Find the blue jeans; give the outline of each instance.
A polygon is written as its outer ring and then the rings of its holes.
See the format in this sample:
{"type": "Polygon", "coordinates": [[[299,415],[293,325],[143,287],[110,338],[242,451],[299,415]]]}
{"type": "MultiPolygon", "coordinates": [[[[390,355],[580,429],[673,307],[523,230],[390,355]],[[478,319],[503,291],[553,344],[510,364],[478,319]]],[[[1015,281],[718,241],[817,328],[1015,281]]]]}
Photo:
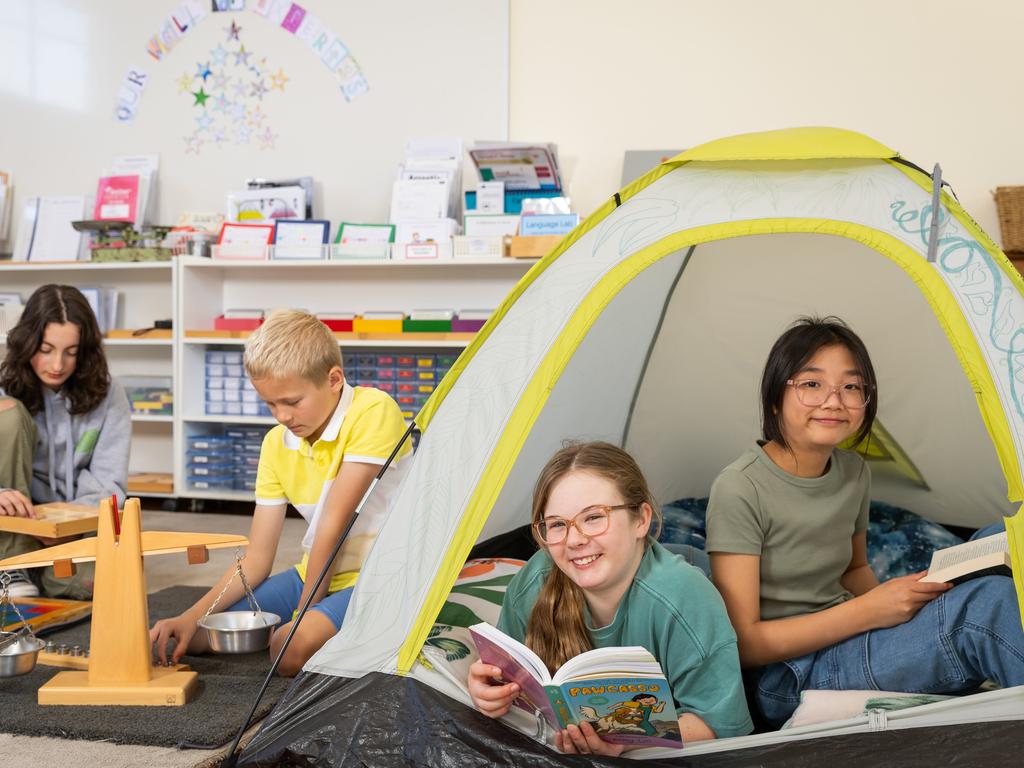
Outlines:
{"type": "MultiPolygon", "coordinates": [[[[280,616],[282,624],[291,621],[293,614],[299,607],[303,584],[302,580],[294,568],[290,568],[265,580],[253,590],[257,602],[262,611],[270,612],[280,616]]],[[[334,625],[337,631],[341,629],[353,589],[351,587],[327,595],[319,602],[310,607],[308,611],[317,611],[325,615],[334,625]]],[[[226,610],[229,611],[245,611],[250,610],[248,602],[244,597],[226,610]]]]}
{"type": "Polygon", "coordinates": [[[703,550],[688,544],[663,543],[662,546],[666,549],[674,554],[682,556],[687,563],[700,569],[710,580],[711,576],[710,561],[708,554],[703,550]]]}
{"type": "MultiPolygon", "coordinates": [[[[989,678],[1004,687],[1024,685],[1024,636],[1013,580],[1004,576],[987,576],[961,583],[925,605],[911,620],[893,627],[869,631],[809,654],[763,667],[757,682],[756,700],[766,720],[777,727],[788,719],[799,704],[801,691],[809,689],[846,690],[876,690],[947,694],[970,691],[989,678]]],[[[979,531],[976,537],[1002,531],[1001,524],[979,531]]]]}

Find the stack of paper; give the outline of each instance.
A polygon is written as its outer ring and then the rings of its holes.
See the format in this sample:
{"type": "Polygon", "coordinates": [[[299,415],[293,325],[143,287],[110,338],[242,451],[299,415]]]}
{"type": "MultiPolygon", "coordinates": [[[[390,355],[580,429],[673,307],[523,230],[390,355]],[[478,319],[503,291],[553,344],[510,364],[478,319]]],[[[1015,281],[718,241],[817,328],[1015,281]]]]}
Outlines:
{"type": "Polygon", "coordinates": [[[99,180],[93,213],[96,220],[128,221],[138,232],[146,223],[152,223],[156,206],[156,184],[159,165],[159,156],[155,154],[115,156],[110,167],[104,169],[99,180]]]}
{"type": "Polygon", "coordinates": [[[11,176],[8,172],[0,171],[0,244],[8,239],[9,233],[10,211],[13,206],[13,190],[11,176]]]}
{"type": "Polygon", "coordinates": [[[12,257],[16,261],[72,261],[88,258],[87,242],[71,223],[85,218],[88,203],[84,196],[45,196],[27,199],[23,207],[12,257]]]}
{"type": "Polygon", "coordinates": [[[462,143],[460,139],[411,139],[406,142],[405,157],[398,170],[398,176],[393,186],[390,221],[395,225],[396,258],[429,259],[452,258],[451,237],[459,231],[455,217],[461,193],[462,159],[462,143]]]}
{"type": "Polygon", "coordinates": [[[556,145],[552,143],[530,142],[478,142],[468,151],[476,166],[481,180],[485,182],[503,181],[505,190],[562,190],[562,184],[556,145]]]}
{"type": "Polygon", "coordinates": [[[113,288],[86,286],[80,286],[79,290],[88,301],[96,317],[101,335],[106,335],[113,329],[117,327],[116,321],[119,299],[119,292],[113,288]]]}

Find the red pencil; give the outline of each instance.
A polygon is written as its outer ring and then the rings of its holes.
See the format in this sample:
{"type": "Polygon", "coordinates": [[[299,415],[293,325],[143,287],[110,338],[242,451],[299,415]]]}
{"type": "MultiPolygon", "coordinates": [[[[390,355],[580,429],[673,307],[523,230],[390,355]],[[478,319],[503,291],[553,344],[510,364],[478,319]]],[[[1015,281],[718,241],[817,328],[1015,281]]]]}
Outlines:
{"type": "Polygon", "coordinates": [[[118,502],[116,494],[112,494],[112,507],[114,531],[116,537],[120,535],[120,521],[118,507],[118,502]]]}

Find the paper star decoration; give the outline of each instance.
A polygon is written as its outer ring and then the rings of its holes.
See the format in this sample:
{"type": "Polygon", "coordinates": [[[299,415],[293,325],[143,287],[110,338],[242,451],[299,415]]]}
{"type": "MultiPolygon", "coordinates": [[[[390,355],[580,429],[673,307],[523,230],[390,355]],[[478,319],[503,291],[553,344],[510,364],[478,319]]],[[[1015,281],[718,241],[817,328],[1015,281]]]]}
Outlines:
{"type": "Polygon", "coordinates": [[[216,146],[219,148],[228,141],[228,139],[223,129],[218,127],[214,132],[213,140],[216,146]]]}
{"type": "Polygon", "coordinates": [[[178,93],[182,93],[190,91],[194,77],[186,73],[176,80],[178,87],[178,93]]]}
{"type": "Polygon", "coordinates": [[[228,51],[219,43],[215,49],[211,49],[210,53],[212,62],[219,66],[224,64],[228,51]]]}
{"type": "Polygon", "coordinates": [[[203,106],[205,109],[205,103],[209,96],[204,90],[201,85],[199,92],[191,92],[195,99],[193,106],[203,106]]]}
{"type": "Polygon", "coordinates": [[[263,96],[268,90],[261,79],[251,84],[251,91],[250,95],[255,97],[262,101],[263,96]]]}
{"type": "Polygon", "coordinates": [[[289,79],[284,73],[283,69],[279,69],[276,73],[271,76],[271,87],[283,92],[285,84],[289,79]]]}
{"type": "Polygon", "coordinates": [[[214,99],[214,104],[213,109],[222,113],[226,113],[231,105],[231,103],[223,94],[219,94],[214,99]]]}
{"type": "Polygon", "coordinates": [[[236,82],[234,86],[234,94],[237,99],[245,98],[246,94],[246,84],[240,77],[236,82]]]}
{"type": "Polygon", "coordinates": [[[195,133],[190,136],[185,137],[185,150],[186,154],[194,154],[198,155],[203,142],[195,133]]]}
{"type": "Polygon", "coordinates": [[[242,28],[233,21],[228,28],[225,28],[225,32],[227,33],[227,41],[235,40],[239,40],[239,34],[242,28]]]}
{"type": "Polygon", "coordinates": [[[248,59],[251,53],[246,51],[246,50],[243,44],[238,51],[234,53],[236,66],[240,65],[244,65],[248,66],[248,59]]]}
{"type": "Polygon", "coordinates": [[[196,118],[197,127],[197,131],[208,131],[213,123],[214,120],[212,116],[205,111],[196,118]]]}
{"type": "Polygon", "coordinates": [[[236,127],[235,142],[237,144],[249,143],[251,133],[249,128],[243,124],[241,124],[236,127]]]}
{"type": "Polygon", "coordinates": [[[258,137],[261,149],[273,149],[277,136],[275,133],[274,135],[268,126],[258,137]]]}
{"type": "Polygon", "coordinates": [[[245,120],[247,116],[246,106],[242,103],[235,103],[235,104],[232,110],[232,119],[236,122],[240,122],[245,120]]]}
{"type": "Polygon", "coordinates": [[[209,67],[209,62],[206,63],[197,63],[197,71],[195,77],[204,80],[212,73],[209,67]]]}
{"type": "Polygon", "coordinates": [[[257,127],[261,126],[266,116],[266,115],[258,104],[249,114],[249,123],[257,127]]]}
{"type": "Polygon", "coordinates": [[[221,72],[214,75],[211,82],[213,90],[225,90],[229,79],[221,72]]]}

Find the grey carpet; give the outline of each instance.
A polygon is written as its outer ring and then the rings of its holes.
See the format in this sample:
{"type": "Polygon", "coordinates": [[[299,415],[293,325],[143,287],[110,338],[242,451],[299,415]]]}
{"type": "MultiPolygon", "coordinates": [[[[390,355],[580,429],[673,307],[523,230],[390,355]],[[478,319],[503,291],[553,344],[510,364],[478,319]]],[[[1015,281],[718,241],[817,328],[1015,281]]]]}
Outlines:
{"type": "MultiPolygon", "coordinates": [[[[107,740],[115,743],[161,746],[193,745],[214,748],[232,740],[249,710],[269,667],[267,651],[254,654],[187,656],[182,660],[199,673],[199,689],[193,700],[181,707],[41,706],[37,704],[37,689],[57,672],[56,668],[39,665],[29,674],[13,678],[0,678],[0,731],[17,734],[91,740],[107,740]]],[[[150,621],[179,614],[207,590],[197,587],[170,587],[149,596],[150,621]]],[[[88,646],[90,624],[85,621],[45,635],[45,639],[60,644],[88,646]]],[[[290,683],[288,679],[274,678],[262,700],[255,718],[263,718],[290,683]]]]}

